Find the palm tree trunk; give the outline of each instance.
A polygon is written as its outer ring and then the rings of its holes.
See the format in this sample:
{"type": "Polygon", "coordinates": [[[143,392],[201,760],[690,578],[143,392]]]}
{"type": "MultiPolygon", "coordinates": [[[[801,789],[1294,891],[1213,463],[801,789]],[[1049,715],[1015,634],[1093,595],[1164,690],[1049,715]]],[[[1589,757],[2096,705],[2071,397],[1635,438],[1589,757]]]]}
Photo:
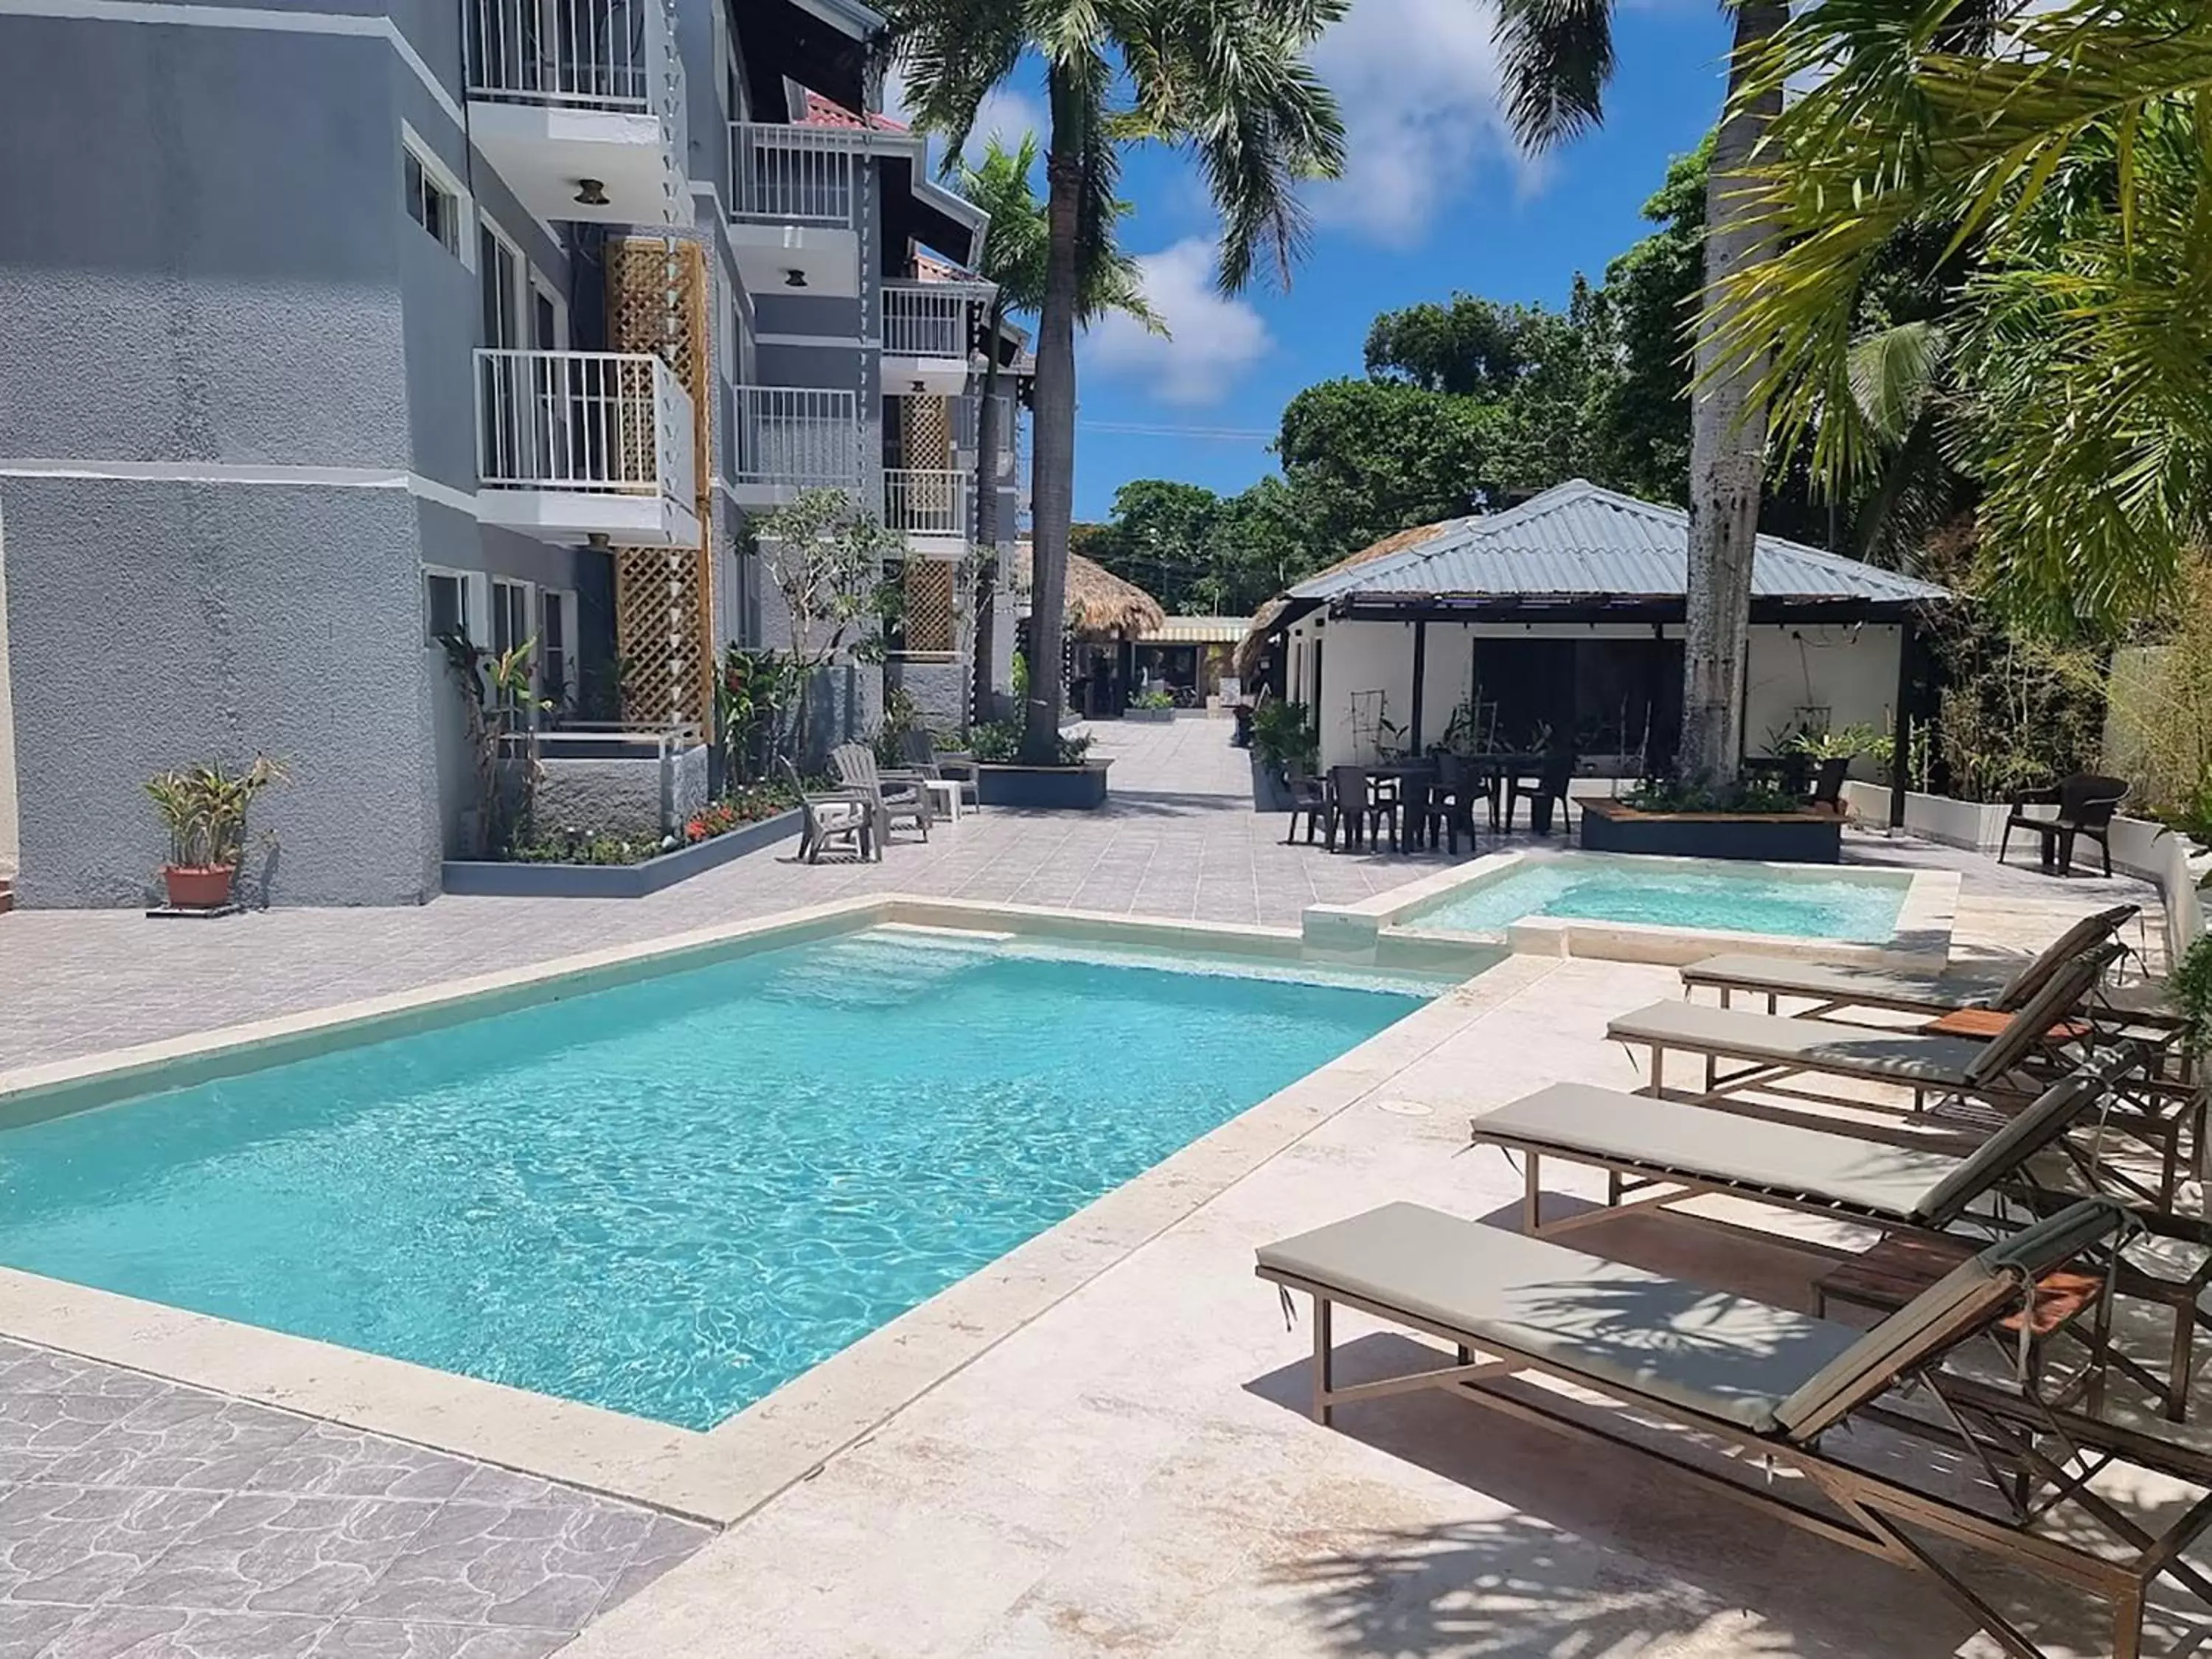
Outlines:
{"type": "MultiPolygon", "coordinates": [[[[1705,313],[1694,344],[1697,380],[1692,405],[1685,695],[1679,769],[1685,781],[1707,787],[1726,786],[1737,777],[1742,747],[1742,712],[1753,567],[1767,434],[1766,410],[1753,393],[1765,368],[1763,356],[1717,374],[1718,319],[1705,313]]],[[[1752,222],[1743,173],[1765,127],[1780,112],[1779,90],[1747,103],[1737,99],[1749,54],[1788,22],[1788,6],[1768,0],[1751,0],[1736,7],[1729,110],[1717,136],[1708,180],[1704,278],[1710,292],[1733,273],[1763,257],[1764,231],[1752,222]]]]}
{"type": "Polygon", "coordinates": [[[1001,375],[998,351],[1004,307],[994,301],[987,318],[985,371],[977,416],[976,531],[978,554],[974,592],[974,611],[971,717],[975,723],[989,722],[996,714],[991,678],[995,649],[994,586],[1000,536],[997,464],[1000,439],[996,394],[1001,375]]]}
{"type": "Polygon", "coordinates": [[[1040,319],[1033,397],[1032,556],[1033,570],[1030,672],[1022,753],[1030,763],[1048,763],[1056,756],[1062,708],[1062,668],[1066,562],[1072,517],[1075,374],[1073,338],[1078,296],[1078,234],[1085,149],[1084,124],[1090,115],[1084,88],[1055,64],[1048,70],[1051,126],[1048,161],[1048,265],[1040,319]]]}

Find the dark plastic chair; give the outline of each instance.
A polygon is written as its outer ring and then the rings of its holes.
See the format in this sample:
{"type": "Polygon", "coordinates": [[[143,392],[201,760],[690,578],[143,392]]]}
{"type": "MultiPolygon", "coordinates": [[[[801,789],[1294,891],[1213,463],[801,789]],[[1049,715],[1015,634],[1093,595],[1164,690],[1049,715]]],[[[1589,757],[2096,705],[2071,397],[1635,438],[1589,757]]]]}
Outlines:
{"type": "Polygon", "coordinates": [[[1312,845],[1329,813],[1329,793],[1322,779],[1296,770],[1286,775],[1285,784],[1291,804],[1285,844],[1291,844],[1295,839],[1300,815],[1305,817],[1307,845],[1312,845]]]}
{"type": "Polygon", "coordinates": [[[1525,799],[1531,802],[1531,833],[1548,834],[1551,827],[1551,804],[1556,800],[1560,809],[1560,826],[1563,833],[1571,827],[1569,792],[1578,759],[1572,750],[1554,750],[1546,756],[1533,781],[1522,774],[1508,779],[1504,797],[1504,831],[1511,834],[1518,800],[1525,799]]]}
{"type": "Polygon", "coordinates": [[[1850,763],[1850,757],[1832,757],[1820,761],[1814,772],[1808,805],[1815,810],[1826,811],[1840,817],[1843,811],[1840,792],[1850,763]]]}
{"type": "Polygon", "coordinates": [[[1329,852],[1334,853],[1339,827],[1346,829],[1347,848],[1377,844],[1382,826],[1389,825],[1394,847],[1399,840],[1398,804],[1378,795],[1367,769],[1355,765],[1340,765],[1330,768],[1325,837],[1329,852]]]}
{"type": "Polygon", "coordinates": [[[2075,775],[2063,780],[2055,789],[2021,792],[2013,797],[2001,842],[1999,860],[2004,861],[2014,828],[2032,831],[2040,837],[2041,865],[2045,871],[2070,875],[2076,837],[2085,837],[2098,843],[2102,855],[2103,872],[2108,878],[2112,873],[2109,840],[2112,820],[2130,787],[2125,780],[2100,775],[2075,775]],[[2033,804],[2057,805],[2055,815],[2034,814],[2021,809],[2033,804]]]}

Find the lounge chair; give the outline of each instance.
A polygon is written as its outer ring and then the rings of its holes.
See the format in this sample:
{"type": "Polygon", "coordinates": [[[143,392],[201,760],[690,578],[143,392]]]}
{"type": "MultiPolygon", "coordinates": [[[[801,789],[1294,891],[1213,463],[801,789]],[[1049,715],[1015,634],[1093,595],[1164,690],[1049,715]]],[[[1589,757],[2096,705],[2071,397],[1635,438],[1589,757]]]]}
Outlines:
{"type": "Polygon", "coordinates": [[[858,742],[838,744],[830,752],[830,760],[842,786],[871,802],[874,811],[874,832],[879,847],[889,842],[893,828],[902,821],[918,830],[923,841],[927,842],[934,812],[927,788],[918,777],[879,772],[873,751],[858,742]]]}
{"type": "Polygon", "coordinates": [[[786,758],[781,768],[799,797],[803,816],[799,859],[808,865],[817,864],[823,852],[845,846],[863,860],[880,856],[873,832],[874,813],[872,802],[855,792],[810,793],[796,769],[786,758]]]}
{"type": "Polygon", "coordinates": [[[1729,1007],[1737,991],[1765,995],[1771,1013],[1783,997],[1808,1000],[1816,1006],[1802,1012],[1814,1018],[1849,1007],[1941,1015],[1963,1009],[2018,1010],[2068,961],[2118,936],[2119,929],[2140,913],[2140,906],[2125,903],[2081,919],[2010,977],[2002,981],[1960,975],[1920,976],[1869,967],[1838,966],[1753,953],[1729,953],[1702,960],[1680,970],[1686,992],[1706,988],[1718,992],[1722,1007],[1729,1007]]]}
{"type": "Polygon", "coordinates": [[[2078,1256],[2111,1248],[2124,1222],[2112,1206],[2089,1200],[2045,1218],[1974,1256],[1870,1331],[1845,1326],[1406,1203],[1393,1204],[1258,1250],[1258,1277],[1314,1298],[1313,1415],[1325,1425],[1344,1404],[1434,1387],[1525,1420],[1658,1459],[1710,1491],[1751,1504],[1770,1516],[1928,1575],[2012,1655],[2035,1659],[2045,1653],[1939,1540],[2110,1604],[2111,1654],[2138,1659],[2147,1592],[2164,1577],[2212,1607],[2212,1582],[2181,1556],[2212,1521],[2212,1496],[2198,1496],[2158,1517],[2130,1516],[2087,1482],[2118,1464],[2212,1486],[2212,1461],[2201,1452],[2073,1414],[2044,1402],[2036,1388],[1990,1385],[1946,1370],[1945,1357],[2019,1309],[2032,1318],[2038,1283],[2078,1256]],[[1343,1387],[1334,1382],[1332,1310],[1339,1303],[1451,1344],[1455,1364],[1343,1387]],[[1728,1462],[1697,1460],[1599,1419],[1596,1402],[1540,1386],[1500,1389],[1502,1380],[1533,1374],[1607,1397],[1637,1419],[1662,1419],[1741,1455],[1728,1462]],[[1857,1463],[1881,1452],[1832,1429],[1862,1420],[1942,1442],[1946,1454],[1857,1463]],[[1895,1411],[1893,1397],[1916,1386],[1943,1409],[1942,1427],[1895,1411]]]}
{"type": "Polygon", "coordinates": [[[979,786],[970,763],[962,774],[948,773],[935,750],[933,738],[926,728],[908,727],[900,736],[900,750],[904,764],[901,771],[928,784],[954,783],[957,788],[957,803],[969,810],[980,810],[979,786]]]}
{"type": "MultiPolygon", "coordinates": [[[[2121,1050],[2099,1068],[2069,1073],[1972,1152],[1869,1139],[1863,1126],[1840,1120],[1833,1130],[1741,1117],[1692,1103],[1643,1098],[1586,1085],[1558,1083],[1472,1121],[1472,1142],[1504,1147],[1524,1160],[1523,1231],[1559,1232],[1604,1218],[1619,1205],[1657,1206],[1702,1193],[1718,1193],[1900,1233],[1940,1237],[1969,1231],[1984,1237],[2074,1201],[2081,1194],[2048,1178],[2063,1170],[2127,1206],[2144,1230],[2197,1247],[2212,1243],[2212,1231],[2202,1218],[2164,1214],[2154,1194],[2110,1166],[2094,1141],[2106,1131],[2094,1112],[2112,1083],[2142,1062],[2139,1054],[2121,1050]],[[1607,1206],[1543,1228],[1540,1209],[1542,1160],[1550,1158],[1607,1171],[1607,1206]],[[2090,1148],[2069,1139],[2069,1130],[2090,1128],[2090,1148]],[[2063,1155],[2061,1171],[2043,1169],[2045,1153],[2063,1155]]],[[[2185,1415],[2197,1328],[2212,1323],[2197,1303],[2212,1280],[2212,1251],[2197,1248],[2180,1271],[2132,1266],[2123,1257],[2119,1290],[2165,1305],[2175,1316],[2166,1372],[2159,1376],[2125,1355],[2110,1354],[2107,1362],[2136,1380],[2175,1421],[2185,1415]]]]}

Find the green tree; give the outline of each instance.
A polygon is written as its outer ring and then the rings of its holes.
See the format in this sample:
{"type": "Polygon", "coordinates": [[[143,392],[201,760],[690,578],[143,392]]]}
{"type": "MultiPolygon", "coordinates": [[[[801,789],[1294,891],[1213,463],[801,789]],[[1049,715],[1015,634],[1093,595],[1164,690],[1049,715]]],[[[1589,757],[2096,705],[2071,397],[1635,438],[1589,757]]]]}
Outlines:
{"type": "Polygon", "coordinates": [[[2203,137],[2212,117],[2212,16],[2136,0],[2090,0],[2011,16],[2003,53],[1989,53],[1976,10],[1954,0],[1869,7],[1866,0],[1820,0],[1777,40],[1755,69],[1761,93],[1801,80],[1806,90],[1774,126],[1771,156],[1753,174],[1751,198],[1777,248],[1765,278],[1731,277],[1711,309],[1732,363],[1760,366],[1781,433],[1825,476],[1848,484],[1880,459],[1883,434],[1852,385],[1868,355],[1856,320],[1880,264],[1901,235],[1930,234],[1974,256],[1937,350],[1919,354],[1936,370],[1933,419],[1981,495],[1976,515],[1982,560],[2004,602],[2054,630],[2110,630],[2164,599],[2185,549],[2204,539],[2212,473],[2212,155],[2203,137]]]}
{"type": "Polygon", "coordinates": [[[1688,499],[1690,323],[1702,277],[1705,204],[1711,141],[1670,161],[1663,184],[1643,205],[1643,216],[1658,228],[1607,264],[1601,295],[1620,365],[1598,413],[1598,435],[1609,480],[1616,487],[1643,498],[1686,506],[1688,499]]]}
{"type": "MultiPolygon", "coordinates": [[[[1736,299],[1702,314],[1694,344],[1689,491],[1690,522],[1684,711],[1680,763],[1686,781],[1709,788],[1734,781],[1741,748],[1741,685],[1747,641],[1752,569],[1766,451],[1765,366],[1752,334],[1735,334],[1727,352],[1719,348],[1736,299]]],[[[1503,0],[1496,33],[1509,118],[1525,146],[1541,150],[1597,122],[1614,61],[1611,4],[1603,0],[1561,6],[1547,0],[1503,0]]],[[[1781,112],[1783,87],[1760,75],[1767,46],[1790,21],[1786,0],[1734,0],[1729,102],[1712,141],[1705,198],[1703,269],[1707,286],[1741,295],[1769,253],[1768,234],[1746,190],[1765,130],[1781,112]]],[[[1845,0],[1866,11],[1876,0],[1845,0]]]]}
{"type": "Polygon", "coordinates": [[[1364,349],[1364,363],[1370,379],[1401,380],[1431,391],[1497,398],[1508,394],[1546,348],[1545,334],[1553,318],[1540,307],[1503,304],[1456,291],[1448,302],[1425,302],[1379,314],[1370,326],[1364,349]]]}
{"type": "MultiPolygon", "coordinates": [[[[1000,353],[1007,320],[1012,313],[1035,314],[1044,302],[1048,240],[1045,205],[1032,185],[1039,156],[1034,135],[1025,135],[1011,151],[996,136],[988,140],[981,161],[972,167],[949,155],[948,168],[961,195],[991,216],[980,274],[996,286],[986,318],[984,376],[978,416],[977,532],[983,556],[977,560],[975,593],[975,627],[971,708],[978,722],[994,719],[990,677],[994,653],[993,598],[1002,530],[996,462],[1004,439],[999,429],[1004,371],[1000,353]]],[[[1088,248],[1089,258],[1079,271],[1078,321],[1087,324],[1109,312],[1121,311],[1158,333],[1166,329],[1145,300],[1136,263],[1114,246],[1109,234],[1088,248]]],[[[1116,220],[1129,211],[1127,204],[1115,203],[1111,215],[1116,220]]]]}
{"type": "MultiPolygon", "coordinates": [[[[1050,126],[1047,158],[1047,253],[1033,397],[1032,648],[1040,664],[1060,660],[1073,501],[1076,331],[1084,272],[1111,242],[1121,140],[1153,138],[1188,149],[1223,220],[1218,276],[1224,290],[1240,289],[1263,266],[1285,277],[1304,239],[1305,218],[1295,191],[1298,179],[1341,172],[1343,131],[1333,99],[1307,63],[1306,52],[1322,28],[1345,12],[1345,0],[1035,0],[1019,6],[993,0],[899,0],[887,8],[911,103],[921,126],[944,134],[953,154],[962,152],[982,99],[1032,53],[1042,60],[1050,126]]],[[[1063,690],[1058,672],[1033,674],[1025,712],[1024,753],[1040,762],[1058,752],[1063,690]]]]}
{"type": "Polygon", "coordinates": [[[1401,528],[1476,512],[1496,484],[1492,464],[1498,445],[1500,419],[1491,404],[1401,383],[1341,379],[1307,388],[1291,399],[1282,416],[1277,450],[1286,481],[1298,504],[1309,538],[1333,561],[1401,528]]]}

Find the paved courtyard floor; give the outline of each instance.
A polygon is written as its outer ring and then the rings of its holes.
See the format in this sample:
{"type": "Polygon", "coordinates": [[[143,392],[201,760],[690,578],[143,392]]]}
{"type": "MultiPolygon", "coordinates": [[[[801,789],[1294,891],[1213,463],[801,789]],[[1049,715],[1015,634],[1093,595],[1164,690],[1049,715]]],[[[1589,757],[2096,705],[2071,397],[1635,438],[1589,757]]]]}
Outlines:
{"type": "MultiPolygon", "coordinates": [[[[1602,1036],[1608,1015],[1680,992],[1668,969],[1520,957],[1473,981],[1447,1037],[1379,1048],[1346,1104],[722,1533],[456,1456],[0,1340],[0,1657],[529,1659],[565,1646],[564,1659],[913,1656],[1941,1656],[1993,1651],[1926,1582],[1741,1513],[1628,1455],[1553,1438],[1440,1397],[1407,1396],[1344,1409],[1333,1432],[1304,1416],[1305,1336],[1250,1274],[1254,1246],[1393,1198],[1471,1215],[1510,1215],[1520,1178],[1498,1153],[1466,1151],[1466,1116],[1559,1078],[1633,1087],[1636,1066],[1602,1036]]],[[[643,902],[445,900],[416,911],[277,911],[210,925],[151,924],[133,915],[30,912],[0,919],[0,1070],[870,891],[896,890],[1291,927],[1306,903],[1355,899],[1415,877],[1436,862],[1280,846],[1282,823],[1249,812],[1245,759],[1218,721],[1105,728],[1116,804],[1097,817],[986,813],[871,865],[800,867],[772,849],[643,902]]],[[[2038,948],[2084,909],[2140,884],[2050,879],[1940,849],[1854,836],[1853,856],[1966,869],[1959,953],[1996,959],[2038,948]]],[[[1802,1306],[1812,1259],[1786,1248],[1747,1252],[1689,1224],[1648,1218],[1606,1223],[1577,1243],[1802,1306]]],[[[1385,1365],[1403,1340],[1344,1320],[1349,1375],[1385,1365]]]]}

